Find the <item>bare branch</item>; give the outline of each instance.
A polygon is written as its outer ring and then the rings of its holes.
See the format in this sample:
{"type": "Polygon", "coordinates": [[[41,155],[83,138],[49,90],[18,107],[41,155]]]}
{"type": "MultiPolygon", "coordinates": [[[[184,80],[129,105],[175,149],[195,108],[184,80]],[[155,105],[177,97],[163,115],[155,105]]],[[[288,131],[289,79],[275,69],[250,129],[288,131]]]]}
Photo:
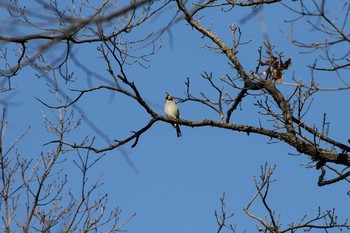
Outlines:
{"type": "Polygon", "coordinates": [[[299,229],[306,231],[309,231],[313,229],[324,229],[327,233],[327,229],[332,229],[336,228],[342,230],[350,229],[347,218],[343,223],[338,223],[338,218],[335,214],[335,209],[324,211],[323,213],[319,207],[315,217],[311,217],[308,221],[306,215],[297,223],[290,223],[287,228],[283,229],[278,217],[275,212],[268,203],[267,199],[270,185],[273,182],[272,177],[276,167],[274,166],[269,166],[269,169],[266,162],[265,165],[261,167],[261,174],[258,180],[255,176],[254,179],[255,186],[257,191],[250,201],[244,209],[248,216],[257,221],[263,226],[261,227],[257,225],[258,231],[269,232],[294,232],[299,229]],[[268,214],[268,219],[260,217],[258,215],[251,213],[251,208],[252,204],[256,202],[258,197],[263,204],[264,207],[268,214]]]}

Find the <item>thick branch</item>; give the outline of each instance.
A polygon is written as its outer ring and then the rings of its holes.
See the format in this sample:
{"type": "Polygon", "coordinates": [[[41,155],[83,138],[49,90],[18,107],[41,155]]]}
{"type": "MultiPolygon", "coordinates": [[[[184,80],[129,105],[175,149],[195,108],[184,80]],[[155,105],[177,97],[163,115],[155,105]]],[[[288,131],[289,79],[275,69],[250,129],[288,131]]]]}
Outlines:
{"type": "Polygon", "coordinates": [[[227,2],[235,6],[253,6],[265,4],[271,4],[276,3],[282,1],[280,0],[265,0],[249,1],[249,0],[245,2],[240,2],[233,0],[227,0],[227,2]]]}

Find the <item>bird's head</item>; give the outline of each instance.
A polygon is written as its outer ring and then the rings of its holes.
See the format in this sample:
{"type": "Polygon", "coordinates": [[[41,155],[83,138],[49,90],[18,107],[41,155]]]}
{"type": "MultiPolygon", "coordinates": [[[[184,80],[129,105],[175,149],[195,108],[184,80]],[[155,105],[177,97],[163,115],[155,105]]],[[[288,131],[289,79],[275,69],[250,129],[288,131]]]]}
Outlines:
{"type": "Polygon", "coordinates": [[[167,95],[166,98],[166,100],[172,101],[173,100],[173,96],[169,95],[167,95]]]}

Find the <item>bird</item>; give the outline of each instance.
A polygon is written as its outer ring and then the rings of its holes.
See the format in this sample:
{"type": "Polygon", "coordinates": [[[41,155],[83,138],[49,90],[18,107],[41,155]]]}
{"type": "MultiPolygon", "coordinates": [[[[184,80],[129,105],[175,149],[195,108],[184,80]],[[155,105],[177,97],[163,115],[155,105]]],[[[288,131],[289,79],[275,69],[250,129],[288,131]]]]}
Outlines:
{"type": "MultiPolygon", "coordinates": [[[[179,109],[177,105],[174,101],[172,96],[171,95],[167,95],[165,99],[166,99],[165,105],[164,109],[166,116],[175,119],[180,119],[180,114],[179,109]]],[[[180,128],[180,127],[178,124],[174,123],[173,126],[175,129],[176,127],[177,137],[181,137],[182,135],[180,128]]]]}

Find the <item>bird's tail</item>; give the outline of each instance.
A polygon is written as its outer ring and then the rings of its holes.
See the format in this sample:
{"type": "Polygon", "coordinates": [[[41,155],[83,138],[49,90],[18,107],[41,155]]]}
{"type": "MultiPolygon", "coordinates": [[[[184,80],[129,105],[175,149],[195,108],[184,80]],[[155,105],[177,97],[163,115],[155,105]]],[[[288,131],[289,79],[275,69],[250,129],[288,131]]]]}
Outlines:
{"type": "Polygon", "coordinates": [[[175,124],[174,127],[176,128],[177,136],[177,137],[181,137],[182,135],[180,128],[181,127],[177,124],[175,124]]]}

